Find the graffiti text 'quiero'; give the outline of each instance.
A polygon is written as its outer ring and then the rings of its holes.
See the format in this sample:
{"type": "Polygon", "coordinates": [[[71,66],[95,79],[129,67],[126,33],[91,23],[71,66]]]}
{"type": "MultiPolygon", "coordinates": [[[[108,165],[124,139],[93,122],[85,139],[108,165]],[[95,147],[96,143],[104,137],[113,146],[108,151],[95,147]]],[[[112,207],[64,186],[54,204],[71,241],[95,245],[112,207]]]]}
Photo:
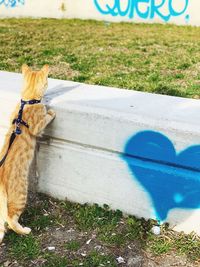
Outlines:
{"type": "MultiPolygon", "coordinates": [[[[183,15],[187,9],[189,4],[189,0],[175,0],[109,0],[94,0],[94,3],[99,12],[104,15],[119,16],[123,17],[127,16],[131,19],[137,17],[144,19],[154,19],[156,16],[160,18],[165,22],[169,21],[171,17],[177,17],[183,15]]],[[[189,17],[187,14],[185,17],[187,20],[189,17]]]]}

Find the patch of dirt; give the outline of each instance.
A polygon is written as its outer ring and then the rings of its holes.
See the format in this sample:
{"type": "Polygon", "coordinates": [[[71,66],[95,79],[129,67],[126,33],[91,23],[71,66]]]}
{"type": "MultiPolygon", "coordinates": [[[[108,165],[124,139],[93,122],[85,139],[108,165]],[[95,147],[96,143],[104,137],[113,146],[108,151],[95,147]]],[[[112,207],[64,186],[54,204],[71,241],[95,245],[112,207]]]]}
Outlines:
{"type": "Polygon", "coordinates": [[[54,76],[57,77],[68,77],[68,79],[72,79],[80,74],[79,73],[79,72],[72,69],[68,63],[57,60],[56,59],[57,64],[56,62],[55,64],[51,66],[50,71],[51,74],[52,72],[54,76]]]}

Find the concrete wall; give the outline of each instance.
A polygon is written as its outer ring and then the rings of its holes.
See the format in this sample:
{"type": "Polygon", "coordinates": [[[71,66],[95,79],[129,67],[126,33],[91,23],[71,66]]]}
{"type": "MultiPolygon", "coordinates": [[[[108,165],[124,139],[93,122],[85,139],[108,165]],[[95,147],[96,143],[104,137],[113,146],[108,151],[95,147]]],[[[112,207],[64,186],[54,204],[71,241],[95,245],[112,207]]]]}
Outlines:
{"type": "MultiPolygon", "coordinates": [[[[36,154],[36,171],[39,176],[38,190],[59,198],[83,203],[87,202],[91,203],[108,204],[114,209],[119,209],[124,212],[147,218],[153,218],[162,222],[167,221],[177,230],[183,230],[188,233],[194,230],[200,235],[200,123],[200,101],[196,100],[157,95],[133,91],[82,84],[59,80],[49,79],[49,88],[44,101],[56,110],[57,116],[52,125],[46,130],[44,138],[39,141],[39,148],[36,154]]],[[[0,137],[1,142],[8,125],[8,118],[15,104],[19,99],[19,92],[22,78],[20,74],[0,72],[0,112],[1,116],[0,137]]]]}
{"type": "Polygon", "coordinates": [[[119,21],[138,22],[148,22],[152,23],[163,22],[168,22],[178,24],[200,25],[200,16],[199,18],[200,2],[197,0],[50,0],[2,0],[0,3],[0,17],[19,17],[23,16],[40,17],[67,18],[95,19],[100,20],[119,22],[119,21]]]}

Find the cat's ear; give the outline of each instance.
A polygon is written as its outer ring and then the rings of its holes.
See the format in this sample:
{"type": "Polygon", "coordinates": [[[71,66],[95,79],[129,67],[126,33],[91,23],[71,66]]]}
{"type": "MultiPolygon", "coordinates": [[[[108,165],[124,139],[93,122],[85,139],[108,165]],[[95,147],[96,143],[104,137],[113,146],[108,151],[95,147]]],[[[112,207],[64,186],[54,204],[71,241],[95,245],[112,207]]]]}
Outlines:
{"type": "Polygon", "coordinates": [[[49,64],[48,66],[47,64],[43,66],[41,70],[44,74],[48,75],[50,70],[49,69],[49,64]]]}
{"type": "Polygon", "coordinates": [[[28,71],[30,70],[29,66],[27,64],[23,64],[22,67],[22,73],[23,75],[28,71]]]}

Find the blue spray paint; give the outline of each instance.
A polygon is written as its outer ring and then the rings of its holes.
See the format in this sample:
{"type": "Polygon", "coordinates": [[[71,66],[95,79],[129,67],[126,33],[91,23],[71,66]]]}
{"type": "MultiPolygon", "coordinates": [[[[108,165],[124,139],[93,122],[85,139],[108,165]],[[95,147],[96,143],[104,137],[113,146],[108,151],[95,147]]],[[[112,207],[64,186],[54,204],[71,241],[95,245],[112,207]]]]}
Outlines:
{"type": "Polygon", "coordinates": [[[3,5],[4,3],[5,7],[12,7],[13,8],[18,6],[18,4],[23,5],[25,4],[25,0],[0,0],[0,5],[3,5]]]}
{"type": "Polygon", "coordinates": [[[167,137],[160,133],[152,131],[144,131],[138,133],[129,139],[126,145],[123,158],[127,163],[133,175],[134,179],[136,178],[148,193],[152,201],[155,211],[157,219],[163,221],[167,218],[168,212],[172,209],[176,208],[189,209],[193,209],[200,208],[200,145],[192,146],[187,148],[179,153],[176,153],[175,149],[171,141],[167,137]],[[136,163],[140,160],[140,164],[136,163]]]}
{"type": "MultiPolygon", "coordinates": [[[[183,15],[187,11],[189,3],[189,0],[182,0],[183,4],[182,3],[182,8],[178,10],[175,9],[174,4],[175,0],[164,0],[158,1],[159,3],[158,4],[156,0],[113,0],[111,4],[110,3],[109,5],[107,0],[94,0],[94,2],[95,6],[100,13],[104,15],[110,15],[114,17],[117,16],[125,17],[126,16],[131,19],[138,17],[142,19],[154,19],[155,17],[159,17],[162,21],[168,22],[171,18],[172,17],[178,17],[183,15]],[[163,11],[163,8],[167,8],[167,13],[163,11]]],[[[189,16],[188,14],[184,18],[188,20],[189,16]]]]}

